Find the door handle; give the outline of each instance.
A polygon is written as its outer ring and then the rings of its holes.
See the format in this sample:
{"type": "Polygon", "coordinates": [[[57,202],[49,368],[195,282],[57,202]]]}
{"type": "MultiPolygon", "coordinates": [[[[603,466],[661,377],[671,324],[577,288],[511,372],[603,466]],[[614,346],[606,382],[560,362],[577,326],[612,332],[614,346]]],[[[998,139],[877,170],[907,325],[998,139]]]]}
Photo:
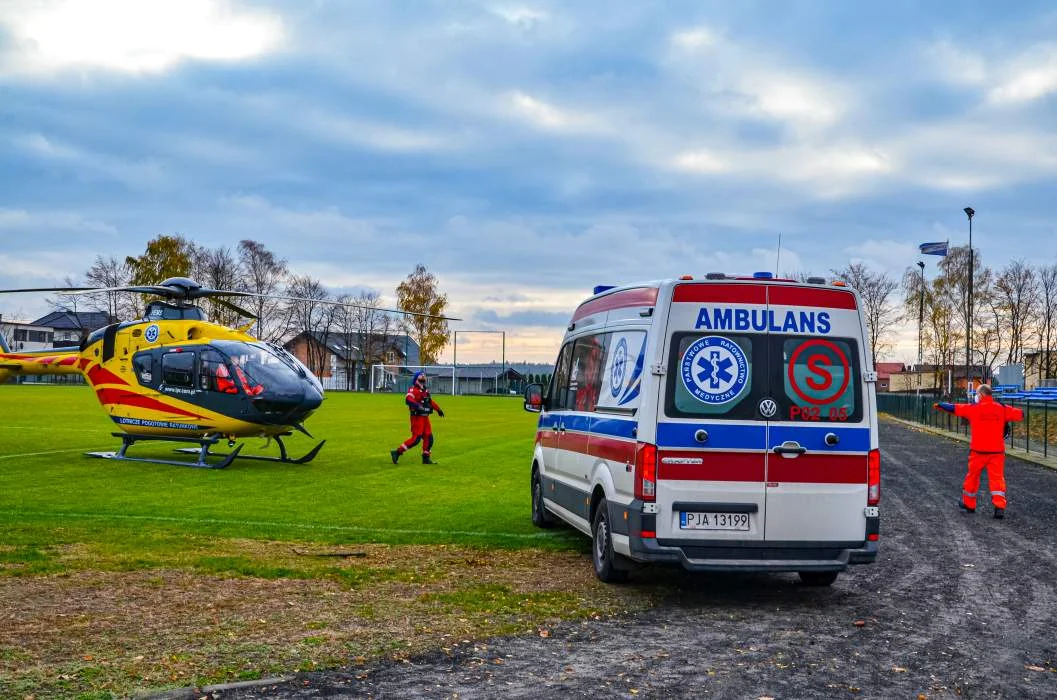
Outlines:
{"type": "Polygon", "coordinates": [[[799,456],[807,452],[807,449],[794,441],[787,441],[771,449],[773,452],[787,457],[792,457],[799,456]]]}

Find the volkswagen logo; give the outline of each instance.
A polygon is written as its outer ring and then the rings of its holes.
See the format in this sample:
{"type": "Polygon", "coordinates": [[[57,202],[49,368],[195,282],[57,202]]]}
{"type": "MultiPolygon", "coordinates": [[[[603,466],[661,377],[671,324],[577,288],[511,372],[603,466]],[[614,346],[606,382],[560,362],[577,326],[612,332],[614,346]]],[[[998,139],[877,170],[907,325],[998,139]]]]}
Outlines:
{"type": "Polygon", "coordinates": [[[777,404],[773,399],[767,398],[761,401],[759,405],[759,410],[762,416],[766,418],[772,418],[777,414],[778,410],[777,404]]]}

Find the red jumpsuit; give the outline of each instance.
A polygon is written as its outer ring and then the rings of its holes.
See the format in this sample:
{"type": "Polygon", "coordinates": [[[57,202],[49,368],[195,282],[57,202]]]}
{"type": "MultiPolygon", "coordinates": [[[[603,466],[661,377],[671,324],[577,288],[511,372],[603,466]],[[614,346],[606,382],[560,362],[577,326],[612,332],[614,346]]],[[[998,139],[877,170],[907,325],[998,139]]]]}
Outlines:
{"type": "Polygon", "coordinates": [[[1023,421],[1023,410],[999,404],[991,396],[981,395],[979,402],[974,404],[940,404],[941,408],[969,421],[971,428],[970,453],[967,473],[963,485],[962,501],[966,508],[975,509],[982,470],[987,469],[992,502],[995,508],[1005,509],[1007,504],[1004,474],[1004,461],[1005,453],[1004,430],[1006,421],[1023,421]]]}
{"type": "Polygon", "coordinates": [[[414,382],[407,393],[404,399],[410,410],[411,437],[399,446],[396,451],[399,456],[423,440],[422,453],[424,457],[429,457],[434,440],[429,415],[434,411],[443,416],[443,412],[436,402],[432,400],[429,390],[414,382]]]}

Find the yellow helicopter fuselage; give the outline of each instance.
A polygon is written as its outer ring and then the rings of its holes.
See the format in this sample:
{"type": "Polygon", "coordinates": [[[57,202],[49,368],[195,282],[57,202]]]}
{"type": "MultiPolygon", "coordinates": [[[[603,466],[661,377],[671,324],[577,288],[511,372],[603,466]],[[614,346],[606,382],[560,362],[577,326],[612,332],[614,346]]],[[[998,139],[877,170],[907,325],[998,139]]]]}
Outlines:
{"type": "Polygon", "coordinates": [[[0,383],[17,375],[82,374],[119,430],[132,435],[185,437],[224,436],[229,438],[286,435],[317,407],[323,396],[319,381],[281,349],[261,343],[242,329],[234,329],[199,319],[147,320],[114,324],[94,332],[77,348],[27,352],[0,352],[0,383]],[[285,388],[281,397],[274,396],[278,384],[285,388]]]}

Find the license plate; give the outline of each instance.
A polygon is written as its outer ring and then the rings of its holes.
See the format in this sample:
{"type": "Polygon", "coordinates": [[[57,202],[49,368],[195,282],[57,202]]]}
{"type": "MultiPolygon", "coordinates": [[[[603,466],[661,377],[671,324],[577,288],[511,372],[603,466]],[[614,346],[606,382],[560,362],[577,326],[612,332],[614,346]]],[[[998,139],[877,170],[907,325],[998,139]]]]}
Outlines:
{"type": "Polygon", "coordinates": [[[738,531],[750,531],[750,517],[748,513],[708,512],[680,512],[680,528],[688,530],[715,530],[738,531]]]}

